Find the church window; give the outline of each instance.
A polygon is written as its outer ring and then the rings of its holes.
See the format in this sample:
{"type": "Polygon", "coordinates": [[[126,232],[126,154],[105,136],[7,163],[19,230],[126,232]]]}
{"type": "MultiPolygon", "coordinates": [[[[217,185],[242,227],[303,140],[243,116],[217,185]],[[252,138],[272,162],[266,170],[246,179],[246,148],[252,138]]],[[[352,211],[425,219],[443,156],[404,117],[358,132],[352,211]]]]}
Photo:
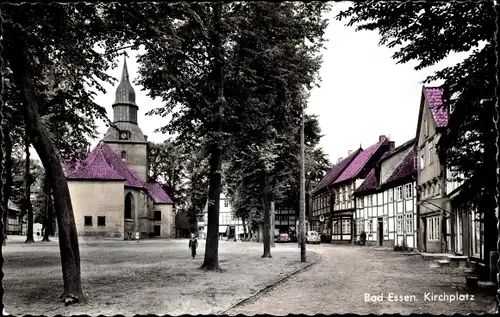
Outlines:
{"type": "Polygon", "coordinates": [[[126,151],[122,151],[121,154],[121,158],[122,160],[126,160],[127,159],[127,155],[126,151]]]}
{"type": "Polygon", "coordinates": [[[98,226],[106,226],[105,216],[98,216],[97,218],[97,222],[98,226]]]}
{"type": "Polygon", "coordinates": [[[154,220],[157,221],[161,221],[161,211],[159,210],[155,210],[154,213],[154,220]]]}
{"type": "Polygon", "coordinates": [[[128,193],[125,199],[125,206],[124,215],[125,219],[133,219],[132,215],[133,205],[133,195],[130,193],[128,193]]]}
{"type": "Polygon", "coordinates": [[[84,225],[87,226],[92,226],[92,216],[84,216],[84,225]]]}

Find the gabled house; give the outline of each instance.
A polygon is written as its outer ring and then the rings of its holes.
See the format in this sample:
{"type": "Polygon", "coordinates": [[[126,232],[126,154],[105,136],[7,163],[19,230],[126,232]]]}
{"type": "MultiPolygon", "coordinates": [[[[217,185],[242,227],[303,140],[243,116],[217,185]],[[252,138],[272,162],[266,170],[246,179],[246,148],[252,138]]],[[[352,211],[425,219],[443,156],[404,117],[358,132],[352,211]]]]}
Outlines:
{"type": "Polygon", "coordinates": [[[26,224],[23,220],[20,207],[9,199],[7,206],[7,212],[6,235],[23,235],[26,231],[26,224]]]}
{"type": "Polygon", "coordinates": [[[332,225],[333,202],[334,198],[331,188],[332,183],[336,180],[356,157],[362,152],[362,147],[353,152],[349,152],[349,155],[345,158],[340,158],[336,163],[319,183],[311,192],[310,197],[310,204],[311,202],[310,213],[311,227],[319,232],[327,241],[331,241],[332,225]]]}
{"type": "Polygon", "coordinates": [[[361,184],[370,171],[384,154],[391,149],[394,145],[388,138],[382,135],[377,143],[365,149],[360,148],[353,152],[349,152],[349,156],[345,159],[339,160],[338,164],[334,166],[316,188],[312,191],[312,199],[313,205],[312,210],[313,216],[321,217],[320,222],[327,224],[322,226],[323,234],[330,234],[331,241],[337,243],[353,243],[356,234],[353,224],[356,206],[353,197],[353,193],[361,184]]]}
{"type": "Polygon", "coordinates": [[[416,157],[414,147],[414,140],[411,140],[385,154],[369,173],[363,182],[354,193],[356,200],[356,231],[358,240],[361,233],[366,232],[367,245],[390,246],[406,246],[410,248],[416,248],[416,233],[415,229],[416,219],[416,200],[415,196],[416,176],[416,157]]]}
{"type": "Polygon", "coordinates": [[[441,162],[436,150],[436,145],[447,126],[450,112],[445,89],[441,87],[423,87],[422,90],[415,145],[418,165],[417,180],[417,191],[418,199],[417,206],[418,220],[417,225],[419,249],[429,252],[441,253],[450,252],[454,249],[454,229],[452,225],[452,212],[449,198],[446,193],[446,169],[445,162],[441,162]]]}
{"type": "Polygon", "coordinates": [[[124,61],[122,77],[116,91],[116,99],[113,105],[114,127],[110,127],[108,131],[97,147],[87,155],[85,159],[72,164],[63,164],[72,202],[76,226],[79,235],[128,238],[130,232],[133,239],[137,236],[148,237],[156,236],[167,238],[175,238],[175,217],[173,211],[173,202],[159,183],[148,181],[148,143],[137,122],[137,115],[138,107],[135,102],[135,93],[130,83],[126,62],[124,61]]]}

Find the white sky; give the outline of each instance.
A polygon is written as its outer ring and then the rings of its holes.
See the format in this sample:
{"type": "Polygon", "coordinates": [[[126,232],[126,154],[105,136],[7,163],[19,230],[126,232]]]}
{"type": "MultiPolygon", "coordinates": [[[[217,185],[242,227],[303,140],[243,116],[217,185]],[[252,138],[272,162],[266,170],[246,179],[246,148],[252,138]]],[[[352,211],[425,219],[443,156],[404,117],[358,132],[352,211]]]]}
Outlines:
{"type": "MultiPolygon", "coordinates": [[[[353,27],[344,26],[345,21],[339,22],[332,18],[341,10],[349,6],[349,2],[335,3],[326,33],[327,42],[323,54],[323,63],[320,73],[322,79],[321,87],[313,90],[309,99],[307,112],[317,114],[324,137],[320,144],[334,164],[339,157],[346,157],[348,150],[355,150],[361,145],[365,148],[378,141],[379,134],[389,136],[398,146],[415,136],[422,84],[421,82],[436,69],[453,65],[463,60],[468,54],[455,54],[435,67],[416,72],[413,68],[415,64],[397,65],[391,57],[394,51],[378,45],[379,33],[366,31],[355,32],[353,27]]],[[[153,100],[146,96],[146,92],[133,83],[136,94],[136,103],[139,107],[138,120],[139,125],[150,141],[161,142],[169,136],[154,132],[155,129],[165,125],[168,119],[157,116],[144,116],[147,111],[162,106],[161,100],[153,100]]],[[[108,113],[108,117],[112,118],[112,105],[114,101],[116,85],[105,85],[106,94],[99,94],[96,99],[97,103],[106,107],[108,113]]],[[[137,77],[136,52],[128,51],[129,57],[127,61],[130,78],[134,81],[137,77]]],[[[118,68],[108,70],[109,74],[119,79],[122,73],[122,56],[118,68]]],[[[100,122],[98,133],[103,136],[107,128],[100,122]]],[[[99,140],[95,140],[92,145],[96,145],[99,140]]]]}

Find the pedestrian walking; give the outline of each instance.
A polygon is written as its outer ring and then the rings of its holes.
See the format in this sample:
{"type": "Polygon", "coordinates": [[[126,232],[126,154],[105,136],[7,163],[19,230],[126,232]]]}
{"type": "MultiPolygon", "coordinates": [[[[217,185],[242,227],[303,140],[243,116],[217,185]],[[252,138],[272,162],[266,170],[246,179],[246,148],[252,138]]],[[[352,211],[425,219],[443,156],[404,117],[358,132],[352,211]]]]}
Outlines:
{"type": "Polygon", "coordinates": [[[197,246],[198,246],[198,243],[194,233],[191,234],[191,239],[189,241],[189,247],[191,251],[192,259],[195,259],[197,246]]]}

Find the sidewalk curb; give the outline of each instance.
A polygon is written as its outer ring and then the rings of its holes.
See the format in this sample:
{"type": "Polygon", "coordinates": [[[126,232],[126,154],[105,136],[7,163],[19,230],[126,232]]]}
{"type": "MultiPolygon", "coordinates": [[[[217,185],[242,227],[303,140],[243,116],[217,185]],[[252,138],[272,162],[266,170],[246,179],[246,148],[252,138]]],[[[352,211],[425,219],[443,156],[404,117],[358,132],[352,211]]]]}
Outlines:
{"type": "Polygon", "coordinates": [[[314,252],[318,257],[315,261],[309,263],[305,266],[289,273],[276,281],[268,285],[252,294],[248,297],[234,304],[229,308],[223,311],[216,314],[217,315],[227,315],[227,311],[228,312],[235,308],[240,306],[262,294],[276,286],[284,282],[291,277],[303,271],[320,262],[323,258],[320,253],[314,252]]]}

